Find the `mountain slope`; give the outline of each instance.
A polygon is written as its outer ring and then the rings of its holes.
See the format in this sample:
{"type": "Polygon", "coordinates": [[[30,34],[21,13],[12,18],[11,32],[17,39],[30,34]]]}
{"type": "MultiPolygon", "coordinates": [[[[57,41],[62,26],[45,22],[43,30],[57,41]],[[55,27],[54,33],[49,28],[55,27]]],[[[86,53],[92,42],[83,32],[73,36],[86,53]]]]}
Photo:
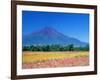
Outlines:
{"type": "Polygon", "coordinates": [[[46,27],[42,29],[31,34],[24,36],[23,37],[23,46],[28,45],[47,45],[56,44],[65,45],[74,44],[76,46],[84,46],[88,43],[82,42],[79,40],[74,38],[68,37],[70,36],[65,36],[65,35],[59,32],[53,28],[49,27],[46,27]]]}

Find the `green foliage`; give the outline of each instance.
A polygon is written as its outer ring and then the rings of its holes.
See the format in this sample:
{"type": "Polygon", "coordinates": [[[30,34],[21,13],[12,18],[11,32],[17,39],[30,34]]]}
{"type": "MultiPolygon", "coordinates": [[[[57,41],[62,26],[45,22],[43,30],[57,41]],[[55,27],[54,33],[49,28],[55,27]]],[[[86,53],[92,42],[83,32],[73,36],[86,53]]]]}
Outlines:
{"type": "Polygon", "coordinates": [[[89,51],[89,45],[84,46],[86,47],[83,47],[79,46],[81,47],[76,47],[72,44],[64,46],[58,45],[39,45],[25,46],[23,47],[23,51],[89,51]]]}

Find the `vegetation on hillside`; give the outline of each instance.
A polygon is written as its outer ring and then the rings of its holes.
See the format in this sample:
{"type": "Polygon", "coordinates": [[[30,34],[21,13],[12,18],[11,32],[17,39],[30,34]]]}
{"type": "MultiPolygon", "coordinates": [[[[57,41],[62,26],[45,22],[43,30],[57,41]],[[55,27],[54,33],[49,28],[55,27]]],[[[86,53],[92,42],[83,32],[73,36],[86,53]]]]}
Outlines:
{"type": "Polygon", "coordinates": [[[58,45],[39,45],[25,46],[23,47],[23,51],[89,51],[89,45],[87,45],[83,47],[79,46],[81,47],[76,47],[72,44],[64,46],[58,45]]]}

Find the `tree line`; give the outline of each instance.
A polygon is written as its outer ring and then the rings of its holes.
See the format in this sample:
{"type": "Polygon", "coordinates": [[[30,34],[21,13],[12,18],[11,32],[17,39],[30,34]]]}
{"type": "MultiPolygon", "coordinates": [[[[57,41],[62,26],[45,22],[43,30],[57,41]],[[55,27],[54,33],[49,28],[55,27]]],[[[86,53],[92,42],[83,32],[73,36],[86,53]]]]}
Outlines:
{"type": "Polygon", "coordinates": [[[25,46],[23,47],[23,51],[89,51],[89,45],[83,46],[85,47],[79,46],[81,47],[76,47],[72,44],[64,46],[58,45],[37,45],[25,46]]]}

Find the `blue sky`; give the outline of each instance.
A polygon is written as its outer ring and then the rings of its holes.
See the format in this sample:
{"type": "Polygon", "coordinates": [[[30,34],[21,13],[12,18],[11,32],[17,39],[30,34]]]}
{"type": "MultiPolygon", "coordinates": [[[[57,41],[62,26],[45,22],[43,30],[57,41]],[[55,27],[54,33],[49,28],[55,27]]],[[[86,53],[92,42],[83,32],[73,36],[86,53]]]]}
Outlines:
{"type": "Polygon", "coordinates": [[[76,13],[67,13],[51,12],[44,12],[28,11],[23,11],[22,14],[22,34],[25,35],[30,34],[41,29],[45,27],[51,27],[55,29],[61,33],[63,33],[65,35],[76,38],[80,40],[85,42],[89,42],[89,14],[84,14],[80,13],[82,14],[76,13]]]}

